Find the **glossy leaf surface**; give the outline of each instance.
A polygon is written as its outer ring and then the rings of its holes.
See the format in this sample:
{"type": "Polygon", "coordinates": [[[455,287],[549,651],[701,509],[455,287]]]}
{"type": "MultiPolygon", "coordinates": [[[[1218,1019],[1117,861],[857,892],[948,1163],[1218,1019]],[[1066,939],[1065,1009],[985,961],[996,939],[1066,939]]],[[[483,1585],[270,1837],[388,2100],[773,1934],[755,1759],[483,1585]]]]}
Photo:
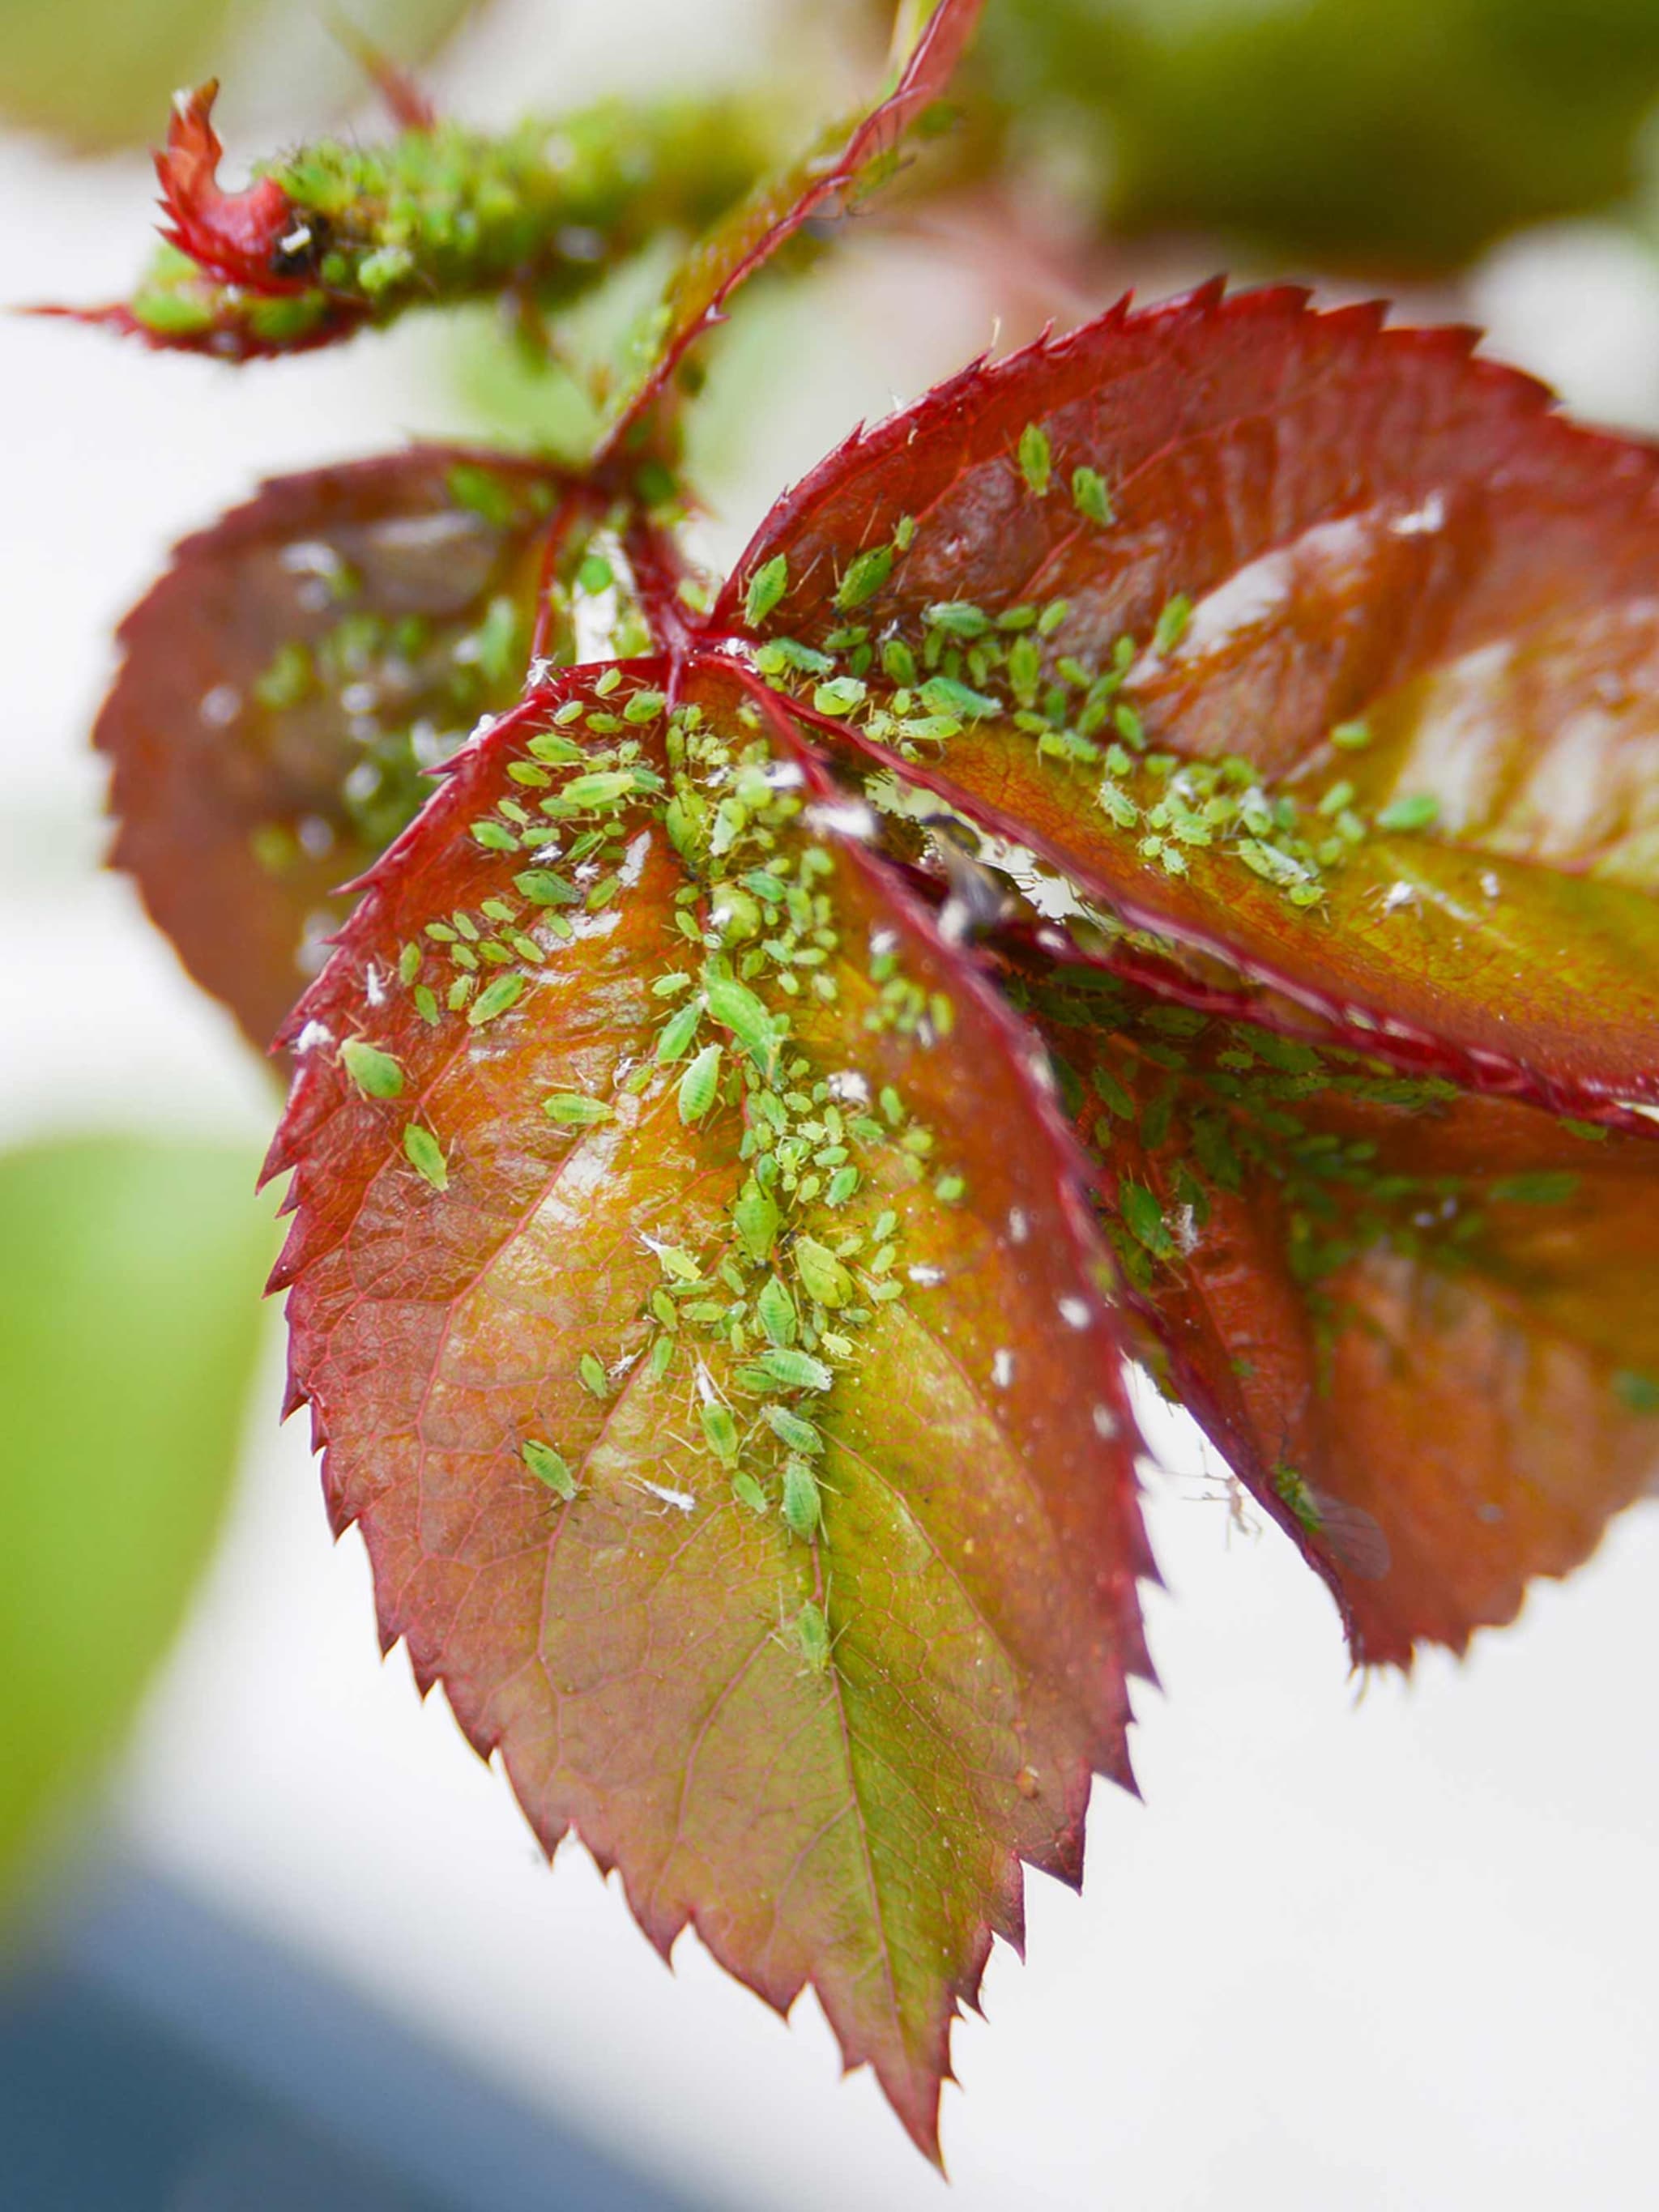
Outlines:
{"type": "Polygon", "coordinates": [[[1468,1083],[1617,1121],[1621,1102],[1659,1099],[1659,945],[1650,661],[1659,544],[1655,458],[1648,447],[1571,428],[1553,416],[1540,386],[1470,356],[1467,333],[1383,329],[1372,307],[1311,313],[1299,292],[1210,289],[1135,315],[1121,307],[1072,336],[963,375],[834,454],[774,511],[734,577],[718,618],[774,639],[769,665],[902,774],[1057,867],[1127,922],[1212,952],[1387,1052],[1391,1038],[1468,1083]],[[757,623],[751,596],[761,576],[787,580],[757,623]]]}
{"type": "Polygon", "coordinates": [[[1037,989],[1047,1036],[1066,1067],[1076,1125],[1096,1152],[1123,1259],[1161,1345],[1165,1377],[1239,1475],[1334,1587],[1358,1662],[1407,1663],[1421,1640],[1464,1648],[1474,1629],[1511,1620],[1533,1577],[1564,1575],[1590,1553],[1611,1515],[1659,1481],[1659,1145],[1396,1075],[1381,1062],[1196,1016],[1085,975],[1074,990],[1061,973],[1037,989]]]}
{"type": "Polygon", "coordinates": [[[385,1638],[406,1640],[420,1680],[439,1680],[479,1750],[497,1751],[544,1844],[575,1827],[665,1952],[690,1923],[729,1968],[781,2008],[811,1981],[852,2063],[869,2061],[915,2140],[932,2152],[951,2019],[975,1991],[994,1931],[1019,1936],[1022,1858],[1075,1881],[1091,1771],[1126,1779],[1127,1673],[1146,1669],[1133,1585],[1150,1567],[1139,1524],[1109,1270],[1035,1042],[866,845],[867,811],[836,791],[740,671],[692,666],[670,723],[660,662],[562,678],[477,743],[384,863],[289,1033],[301,1067],[271,1166],[295,1168],[295,1225],[277,1279],[291,1285],[294,1399],[311,1402],[336,1526],[361,1522],[372,1555],[385,1638]]]}
{"type": "Polygon", "coordinates": [[[369,864],[417,810],[430,788],[426,772],[450,756],[482,714],[516,701],[528,657],[543,542],[559,526],[564,495],[558,479],[530,465],[442,447],[409,452],[279,480],[178,550],[169,572],[120,627],[125,661],[97,725],[94,741],[112,763],[111,807],[119,824],[112,858],[136,877],[147,906],[198,983],[229,1005],[249,1037],[263,1049],[321,959],[323,940],[349,908],[335,893],[369,864]]]}

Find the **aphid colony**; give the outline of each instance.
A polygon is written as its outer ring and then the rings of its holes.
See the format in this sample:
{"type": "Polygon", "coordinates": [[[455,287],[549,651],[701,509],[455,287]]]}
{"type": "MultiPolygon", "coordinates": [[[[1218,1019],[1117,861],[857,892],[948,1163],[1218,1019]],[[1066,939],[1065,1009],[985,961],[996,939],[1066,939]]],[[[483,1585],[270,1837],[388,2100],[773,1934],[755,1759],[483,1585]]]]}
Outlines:
{"type": "MultiPolygon", "coordinates": [[[[896,620],[872,629],[870,614],[915,540],[916,524],[906,516],[889,542],[864,549],[844,569],[835,596],[836,611],[848,619],[812,644],[769,629],[791,592],[787,556],[775,554],[750,574],[744,606],[748,629],[763,635],[755,664],[778,687],[809,696],[816,714],[856,726],[863,735],[913,763],[962,734],[968,724],[994,720],[1030,738],[1038,757],[1076,784],[1078,799],[1134,841],[1138,858],[1172,877],[1190,874],[1194,853],[1238,863],[1298,909],[1317,908],[1327,896],[1326,878],[1372,830],[1407,834],[1432,827],[1439,810],[1432,793],[1398,796],[1367,823],[1357,807],[1354,783],[1340,778],[1312,801],[1266,790],[1259,768],[1240,757],[1188,759],[1152,748],[1134,696],[1139,685],[1168,668],[1186,639],[1194,609],[1184,594],[1166,602],[1146,642],[1119,635],[1103,668],[1056,648],[1073,609],[1063,598],[990,611],[965,601],[937,602],[922,609],[919,635],[896,620]]],[[[1030,498],[1060,496],[1048,432],[1031,422],[1020,436],[1010,462],[1030,498]]],[[[1098,471],[1079,465],[1068,483],[1079,526],[1106,529],[1117,520],[1109,491],[1098,471]]],[[[1361,752],[1371,741],[1368,725],[1350,720],[1326,733],[1336,753],[1361,752]]]]}
{"type": "Polygon", "coordinates": [[[588,293],[651,238],[678,228],[699,232],[740,197],[774,155],[775,124],[758,102],[608,103],[550,122],[528,122],[495,137],[444,119],[376,143],[324,141],[254,167],[255,179],[274,181],[289,202],[289,218],[262,268],[247,270],[244,283],[225,284],[170,243],[157,248],[131,303],[135,323],[163,342],[233,354],[283,350],[368,324],[382,326],[409,308],[456,302],[513,285],[534,296],[543,312],[558,311],[588,293]]]}
{"type": "MultiPolygon", "coordinates": [[[[295,755],[307,761],[316,754],[319,731],[339,732],[335,787],[310,793],[312,809],[299,820],[274,819],[258,825],[250,842],[255,862],[275,877],[287,874],[302,853],[315,860],[343,840],[372,854],[386,848],[432,794],[428,773],[454,753],[482,713],[515,697],[528,647],[528,615],[509,586],[520,548],[551,504],[548,486],[534,480],[517,486],[480,467],[463,463],[450,470],[447,486],[453,508],[495,537],[494,558],[477,598],[459,617],[380,612],[365,603],[365,578],[326,541],[308,541],[283,548],[280,565],[303,579],[296,596],[309,612],[312,594],[335,616],[321,635],[285,639],[250,685],[247,703],[275,719],[296,718],[295,755]]],[[[230,693],[231,715],[245,711],[240,695],[230,693]]],[[[280,751],[284,740],[266,737],[261,744],[280,751]]]]}
{"type": "MultiPolygon", "coordinates": [[[[659,1277],[615,1361],[583,1351],[575,1374],[588,1397],[608,1405],[635,1370],[683,1395],[687,1465],[703,1454],[723,1471],[732,1500],[805,1545],[827,1540],[824,1406],[883,1310],[945,1279],[943,1269],[901,1256],[929,1221],[966,1198],[967,1179],[935,1159],[935,1137],[910,1114],[896,1084],[859,1073],[860,1041],[881,1037],[923,1054],[954,1029],[955,1006],[906,975],[895,927],[850,933],[837,891],[845,860],[816,836],[799,769],[775,757],[752,706],[737,708],[734,729],[716,728],[696,703],[677,708],[613,665],[558,705],[506,763],[503,797],[464,833],[494,881],[477,906],[432,920],[402,947],[397,977],[422,1024],[483,1033],[526,1000],[538,971],[574,939],[610,927],[609,910],[639,882],[651,838],[668,840],[685,872],[671,913],[684,960],[650,981],[649,1050],[618,1059],[611,1091],[557,1090],[540,1100],[540,1113],[575,1143],[592,1130],[624,1145],[638,1120],[662,1108],[707,1140],[711,1169],[729,1163],[732,1192],[717,1232],[689,1248],[659,1234],[639,1235],[659,1277]]],[[[398,1059],[364,1037],[340,1046],[343,1070],[365,1099],[398,1105],[409,1087],[398,1059]]],[[[564,1504],[580,1498],[583,1467],[552,1437],[526,1436],[520,1449],[526,1471],[564,1504]]],[[[436,1191],[448,1189],[456,1165],[424,1114],[405,1121],[399,1137],[409,1164],[436,1191]]],[[[828,1666],[831,1639],[821,1608],[807,1607],[793,1630],[810,1671],[828,1666]]],[[[678,1482],[641,1485],[664,1510],[693,1510],[698,1498],[678,1482]]]]}

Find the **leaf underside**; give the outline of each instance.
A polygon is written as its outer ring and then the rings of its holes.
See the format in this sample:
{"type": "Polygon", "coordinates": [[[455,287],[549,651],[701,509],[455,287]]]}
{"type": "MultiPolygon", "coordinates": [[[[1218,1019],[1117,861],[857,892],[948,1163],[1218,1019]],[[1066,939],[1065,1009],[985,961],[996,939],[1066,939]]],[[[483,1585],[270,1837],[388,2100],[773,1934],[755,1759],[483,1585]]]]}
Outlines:
{"type": "Polygon", "coordinates": [[[1659,1306],[1651,1280],[1659,1238],[1659,1152],[1649,1139],[1564,1126],[1535,1109],[1407,1078],[1332,1043],[1319,1050],[1241,1023],[1217,1023],[1063,969],[1033,986],[1032,1011],[1070,1082],[1076,1127],[1098,1158],[1103,1207],[1154,1337],[1153,1364],[1254,1494],[1333,1587],[1358,1663],[1408,1663],[1417,1642],[1465,1648],[1474,1629],[1512,1620],[1531,1577],[1565,1574],[1591,1553],[1609,1516],[1659,1482],[1659,1306]]]}
{"type": "Polygon", "coordinates": [[[125,663],[96,725],[94,741],[112,763],[110,807],[119,823],[111,860],[135,877],[147,907],[198,983],[228,1005],[250,1039],[263,1050],[324,956],[324,942],[351,908],[340,890],[374,861],[424,803],[428,771],[454,751],[481,714],[512,703],[521,689],[543,541],[557,522],[557,481],[537,465],[459,449],[420,448],[281,479],[178,548],[168,572],[120,626],[125,663]]]}

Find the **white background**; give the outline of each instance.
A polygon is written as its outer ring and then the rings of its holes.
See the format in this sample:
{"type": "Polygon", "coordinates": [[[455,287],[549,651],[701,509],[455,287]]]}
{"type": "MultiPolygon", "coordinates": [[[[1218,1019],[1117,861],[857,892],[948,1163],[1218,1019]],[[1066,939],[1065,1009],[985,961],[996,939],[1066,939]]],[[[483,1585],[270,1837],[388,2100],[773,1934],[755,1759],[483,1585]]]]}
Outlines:
{"type": "MultiPolygon", "coordinates": [[[[1650,1722],[1659,1522],[1643,1508],[1571,1584],[1535,1592],[1517,1629],[1355,1698],[1332,1608],[1277,1534],[1238,1535],[1184,1425],[1152,1419],[1173,1472],[1148,1472],[1151,1524],[1169,1589],[1148,1599],[1163,1693],[1143,1694],[1136,1754],[1146,1802],[1101,1788],[1091,1816],[1087,1897],[1033,1879],[1028,1966],[998,1950],[979,2020],[961,2027],[944,2132],[957,2207],[1387,2212],[1653,2202],[1659,1781],[1650,1722]]],[[[361,1546],[330,1544],[301,1425],[277,1432],[276,1335],[231,1529],[185,1637],[153,1696],[117,1793],[116,1817],[150,1858],[357,1984],[485,2070],[721,2206],[879,2211],[949,2203],[861,2075],[840,2084],[830,2036],[809,1999],[787,2031],[685,1940],[672,1980],[579,1850],[543,1865],[501,1782],[464,1747],[439,1696],[419,1706],[402,1655],[379,1661],[361,1546]]],[[[91,332],[0,322],[0,619],[8,692],[0,725],[0,1139],[78,1126],[184,1127],[263,1140],[269,1081],[140,918],[126,885],[98,873],[100,781],[83,738],[112,665],[107,631],[177,536],[245,492],[257,475],[459,427],[440,338],[415,328],[323,359],[246,373],[142,356],[91,332]]],[[[863,242],[820,294],[786,409],[757,411],[714,541],[728,560],[772,492],[846,428],[990,341],[995,282],[936,252],[863,242]]],[[[1659,422],[1659,271],[1613,234],[1583,228],[1515,242],[1475,275],[1474,305],[1508,351],[1602,417],[1659,422]]],[[[713,51],[733,74],[751,55],[763,8],[678,0],[503,8],[451,71],[454,100],[475,115],[581,93],[646,55],[664,71],[713,51]]],[[[143,251],[147,179],[135,162],[70,168],[15,141],[0,144],[0,300],[118,295],[143,251]]]]}

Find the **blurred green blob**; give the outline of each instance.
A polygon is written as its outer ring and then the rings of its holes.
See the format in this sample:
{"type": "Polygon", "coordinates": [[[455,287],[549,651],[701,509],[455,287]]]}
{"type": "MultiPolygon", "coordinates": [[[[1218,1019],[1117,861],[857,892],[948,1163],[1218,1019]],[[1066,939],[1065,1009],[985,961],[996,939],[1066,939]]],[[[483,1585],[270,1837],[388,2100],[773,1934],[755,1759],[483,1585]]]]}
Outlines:
{"type": "Polygon", "coordinates": [[[213,1540],[234,1468],[260,1334],[260,1286],[273,1249],[269,1210],[252,1194],[257,1164],[240,1149],[91,1137],[0,1154],[0,1896],[14,1885],[46,1814],[63,1815],[118,1742],[152,1669],[170,1640],[213,1540]]]}
{"type": "MultiPolygon", "coordinates": [[[[237,62],[245,53],[262,80],[255,100],[290,100],[313,115],[322,106],[362,97],[367,88],[362,70],[326,33],[329,9],[288,0],[0,0],[0,116],[27,127],[50,131],[83,150],[160,143],[174,90],[222,75],[240,111],[245,89],[236,83],[237,62]]],[[[463,21],[475,0],[351,0],[340,14],[372,42],[383,41],[401,64],[423,58],[463,21]]]]}
{"type": "Polygon", "coordinates": [[[1659,99],[1659,0],[991,0],[980,40],[983,76],[1008,110],[1017,144],[1079,160],[1105,218],[1116,228],[1192,227],[1237,234],[1333,262],[1413,271],[1455,265],[1510,228],[1616,204],[1636,187],[1640,127],[1659,99]]]}

